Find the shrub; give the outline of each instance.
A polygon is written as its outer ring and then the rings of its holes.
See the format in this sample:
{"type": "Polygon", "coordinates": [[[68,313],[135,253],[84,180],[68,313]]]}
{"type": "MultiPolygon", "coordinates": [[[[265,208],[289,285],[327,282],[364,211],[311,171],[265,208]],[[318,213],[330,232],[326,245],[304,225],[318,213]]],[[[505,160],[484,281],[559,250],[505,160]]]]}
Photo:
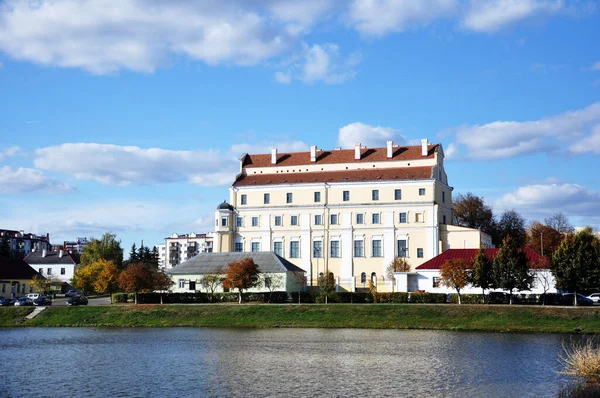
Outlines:
{"type": "Polygon", "coordinates": [[[408,299],[409,293],[403,292],[396,292],[394,293],[379,293],[378,296],[378,301],[381,303],[408,303],[408,299]]]}
{"type": "Polygon", "coordinates": [[[590,384],[598,385],[600,381],[600,348],[594,338],[590,338],[578,343],[571,342],[570,346],[563,345],[563,354],[560,359],[565,368],[561,373],[566,375],[573,376],[590,384]]]}
{"type": "Polygon", "coordinates": [[[438,293],[416,292],[411,292],[408,296],[408,303],[447,303],[447,294],[443,293],[438,293]]]}
{"type": "MultiPolygon", "coordinates": [[[[462,294],[461,296],[461,300],[462,304],[482,304],[483,299],[481,295],[475,294],[462,294]]],[[[450,303],[454,303],[454,304],[458,303],[458,295],[453,293],[449,295],[450,300],[450,303]]]]}
{"type": "Polygon", "coordinates": [[[600,396],[600,386],[596,385],[587,385],[583,383],[579,382],[572,382],[563,387],[559,392],[558,395],[559,398],[595,398],[600,396]]]}
{"type": "Polygon", "coordinates": [[[128,294],[126,293],[113,293],[112,296],[112,302],[115,303],[127,303],[128,299],[128,294]]]}

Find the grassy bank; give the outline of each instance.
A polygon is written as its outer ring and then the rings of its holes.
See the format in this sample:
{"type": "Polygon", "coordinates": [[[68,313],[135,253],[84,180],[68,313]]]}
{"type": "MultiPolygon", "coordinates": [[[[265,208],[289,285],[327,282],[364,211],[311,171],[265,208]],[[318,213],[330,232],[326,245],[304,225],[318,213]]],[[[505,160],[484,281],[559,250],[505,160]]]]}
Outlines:
{"type": "Polygon", "coordinates": [[[70,326],[93,327],[160,327],[181,326],[204,327],[252,327],[259,328],[282,327],[417,329],[463,330],[509,332],[555,332],[568,333],[578,331],[586,333],[600,333],[600,308],[569,308],[450,305],[391,305],[387,304],[363,305],[218,305],[138,305],[83,307],[50,307],[32,320],[25,320],[24,316],[30,312],[31,308],[0,308],[0,327],[23,326],[66,327],[70,326]]]}

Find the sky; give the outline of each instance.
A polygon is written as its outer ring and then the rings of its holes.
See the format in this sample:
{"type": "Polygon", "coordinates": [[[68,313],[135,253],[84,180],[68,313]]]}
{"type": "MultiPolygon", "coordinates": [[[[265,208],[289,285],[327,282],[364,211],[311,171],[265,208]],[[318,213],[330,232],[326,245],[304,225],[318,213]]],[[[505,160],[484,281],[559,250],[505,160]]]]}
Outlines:
{"type": "Polygon", "coordinates": [[[127,252],[132,243],[159,244],[171,233],[210,232],[216,206],[228,196],[243,153],[268,153],[273,146],[280,152],[308,150],[311,144],[323,149],[350,148],[357,142],[369,147],[383,147],[388,139],[399,145],[419,144],[422,137],[443,145],[449,182],[455,194],[470,192],[484,198],[497,214],[510,208],[518,211],[530,222],[563,211],[574,225],[600,226],[600,3],[582,0],[282,0],[229,1],[53,0],[22,1],[0,0],[0,227],[50,235],[52,243],[114,232],[127,252]]]}

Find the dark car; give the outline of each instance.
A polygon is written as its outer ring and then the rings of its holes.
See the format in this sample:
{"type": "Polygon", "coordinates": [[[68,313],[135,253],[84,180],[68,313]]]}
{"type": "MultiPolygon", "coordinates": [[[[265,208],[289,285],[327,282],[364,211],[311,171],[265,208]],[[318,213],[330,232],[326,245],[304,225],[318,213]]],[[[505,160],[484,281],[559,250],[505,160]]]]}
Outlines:
{"type": "Polygon", "coordinates": [[[14,305],[17,306],[33,306],[33,301],[30,299],[26,297],[21,297],[16,301],[14,305]]]}
{"type": "Polygon", "coordinates": [[[69,290],[65,293],[65,297],[74,297],[79,295],[76,290],[75,290],[71,289],[73,290],[69,290]]]}
{"type": "Polygon", "coordinates": [[[80,295],[81,296],[76,296],[72,297],[67,301],[67,305],[75,306],[78,305],[88,305],[88,300],[86,296],[80,295]]]}
{"type": "MultiPolygon", "coordinates": [[[[577,305],[580,306],[590,306],[594,304],[593,300],[581,294],[577,293],[577,305]]],[[[574,297],[575,293],[566,293],[562,295],[562,300],[561,300],[563,305],[573,305],[574,301],[574,297]]]]}
{"type": "Polygon", "coordinates": [[[33,301],[33,304],[36,306],[51,306],[53,301],[49,297],[45,296],[41,296],[39,297],[33,301]]]}
{"type": "Polygon", "coordinates": [[[15,298],[5,298],[0,300],[0,306],[14,306],[17,299],[15,298]]]}

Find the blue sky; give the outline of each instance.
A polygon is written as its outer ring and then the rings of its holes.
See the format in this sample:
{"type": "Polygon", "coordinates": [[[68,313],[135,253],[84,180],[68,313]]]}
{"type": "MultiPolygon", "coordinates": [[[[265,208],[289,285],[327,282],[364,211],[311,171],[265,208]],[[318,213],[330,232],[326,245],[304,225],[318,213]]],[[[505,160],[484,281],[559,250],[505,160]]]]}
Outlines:
{"type": "Polygon", "coordinates": [[[576,224],[600,227],[600,11],[596,2],[548,0],[425,0],[421,1],[367,0],[180,2],[117,0],[0,1],[0,227],[50,234],[53,244],[80,236],[99,236],[107,230],[118,234],[127,250],[134,240],[156,245],[173,232],[209,232],[215,206],[227,196],[242,153],[303,150],[316,143],[320,148],[349,147],[357,140],[368,146],[384,146],[388,138],[399,144],[410,144],[424,138],[444,146],[450,183],[458,194],[470,191],[485,198],[497,213],[514,207],[529,220],[539,220],[561,210],[576,224]]]}

